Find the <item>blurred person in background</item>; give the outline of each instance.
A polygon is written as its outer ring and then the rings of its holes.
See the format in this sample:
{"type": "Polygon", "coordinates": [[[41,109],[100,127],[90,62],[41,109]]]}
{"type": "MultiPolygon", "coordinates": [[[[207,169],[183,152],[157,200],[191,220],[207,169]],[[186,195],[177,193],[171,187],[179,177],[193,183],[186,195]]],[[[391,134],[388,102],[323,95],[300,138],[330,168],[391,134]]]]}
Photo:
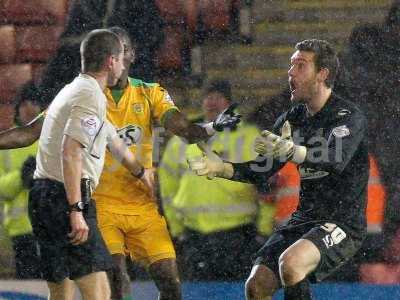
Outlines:
{"type": "MultiPolygon", "coordinates": [[[[251,184],[232,182],[220,179],[211,182],[188,171],[185,158],[201,155],[200,149],[195,145],[187,145],[177,137],[173,137],[169,142],[163,155],[159,176],[161,196],[164,210],[171,233],[178,245],[178,259],[184,278],[188,280],[218,280],[222,281],[243,280],[250,270],[249,265],[251,255],[271,232],[274,210],[273,204],[267,203],[260,203],[256,188],[251,184]]],[[[213,149],[226,159],[241,162],[249,159],[255,155],[251,148],[258,131],[256,127],[246,124],[242,124],[237,128],[231,131],[218,133],[211,138],[209,142],[213,149]]],[[[225,80],[215,80],[208,84],[203,93],[202,107],[204,118],[196,121],[203,122],[209,122],[215,120],[218,115],[229,106],[232,100],[230,83],[225,80]]]]}
{"type": "Polygon", "coordinates": [[[43,73],[39,89],[41,93],[41,100],[48,105],[60,89],[67,83],[71,81],[79,72],[80,68],[79,45],[85,35],[90,31],[97,28],[103,28],[109,26],[120,26],[127,30],[131,39],[138,45],[136,54],[137,58],[136,63],[132,65],[130,73],[142,78],[146,81],[152,81],[154,77],[155,66],[154,59],[155,52],[163,40],[163,22],[154,1],[150,0],[78,0],[74,1],[70,1],[70,7],[64,31],[61,36],[59,42],[59,46],[55,54],[49,61],[46,68],[43,73]]]}
{"type": "Polygon", "coordinates": [[[368,121],[368,136],[369,150],[376,160],[381,172],[381,177],[387,193],[387,202],[384,223],[384,234],[385,244],[389,244],[400,224],[399,212],[400,208],[400,182],[398,178],[400,167],[398,160],[394,159],[399,151],[398,144],[400,137],[397,129],[400,116],[399,102],[400,88],[398,80],[398,71],[400,64],[399,56],[400,12],[400,0],[393,0],[383,24],[363,24],[355,26],[350,35],[348,44],[342,55],[341,68],[335,88],[335,92],[354,101],[366,114],[368,121]]]}
{"type": "MultiPolygon", "coordinates": [[[[39,254],[37,242],[32,232],[32,228],[28,216],[28,192],[32,185],[33,175],[35,167],[35,158],[37,151],[37,143],[25,148],[0,151],[0,197],[4,202],[3,221],[3,225],[6,232],[11,239],[15,257],[15,277],[18,279],[36,279],[40,278],[39,263],[39,254]]],[[[20,125],[25,125],[35,117],[42,110],[37,101],[37,91],[33,84],[29,83],[22,88],[16,100],[15,115],[15,124],[20,125]]]]}

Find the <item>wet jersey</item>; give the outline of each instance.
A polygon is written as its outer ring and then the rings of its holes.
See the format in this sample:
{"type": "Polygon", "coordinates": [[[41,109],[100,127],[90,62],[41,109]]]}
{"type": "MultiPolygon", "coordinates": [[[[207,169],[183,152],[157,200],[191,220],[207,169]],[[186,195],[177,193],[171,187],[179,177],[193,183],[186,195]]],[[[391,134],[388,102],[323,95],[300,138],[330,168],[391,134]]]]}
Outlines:
{"type": "MultiPolygon", "coordinates": [[[[152,140],[153,126],[154,121],[162,121],[166,112],[177,109],[167,91],[155,83],[146,83],[137,79],[129,78],[129,84],[124,90],[121,98],[118,103],[115,103],[111,90],[107,89],[105,93],[107,98],[107,118],[116,128],[119,135],[145,168],[152,168],[152,156],[153,144],[152,140]]],[[[111,212],[132,215],[136,215],[146,211],[149,205],[152,206],[156,205],[149,196],[149,191],[142,181],[136,178],[116,160],[115,160],[107,150],[104,168],[101,176],[99,185],[95,191],[94,196],[98,210],[105,209],[111,212]]]]}
{"type": "MultiPolygon", "coordinates": [[[[281,128],[286,120],[290,122],[292,129],[292,134],[295,144],[307,147],[306,159],[298,168],[301,178],[300,200],[298,209],[284,226],[290,227],[308,223],[330,222],[343,225],[364,235],[366,228],[365,212],[366,204],[366,196],[369,172],[369,166],[366,131],[367,125],[365,116],[356,105],[337,96],[332,94],[322,109],[314,115],[309,115],[305,105],[299,103],[280,117],[275,124],[274,132],[280,135],[281,128]]],[[[255,160],[242,164],[234,164],[234,180],[264,184],[270,176],[283,167],[284,163],[277,161],[272,161],[259,157],[255,160]]]]}

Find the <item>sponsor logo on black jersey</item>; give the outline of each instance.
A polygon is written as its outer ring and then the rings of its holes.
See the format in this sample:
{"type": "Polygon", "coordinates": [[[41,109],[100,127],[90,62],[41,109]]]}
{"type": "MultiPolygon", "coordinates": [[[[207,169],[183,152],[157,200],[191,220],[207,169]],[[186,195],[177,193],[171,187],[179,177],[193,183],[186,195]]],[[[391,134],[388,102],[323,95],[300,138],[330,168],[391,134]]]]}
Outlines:
{"type": "Polygon", "coordinates": [[[341,117],[351,114],[351,111],[347,109],[343,109],[339,110],[337,114],[339,114],[337,115],[341,117]]]}
{"type": "Polygon", "coordinates": [[[328,172],[320,170],[316,170],[312,168],[308,168],[300,166],[299,169],[300,176],[302,180],[317,179],[324,177],[330,174],[328,172]]]}

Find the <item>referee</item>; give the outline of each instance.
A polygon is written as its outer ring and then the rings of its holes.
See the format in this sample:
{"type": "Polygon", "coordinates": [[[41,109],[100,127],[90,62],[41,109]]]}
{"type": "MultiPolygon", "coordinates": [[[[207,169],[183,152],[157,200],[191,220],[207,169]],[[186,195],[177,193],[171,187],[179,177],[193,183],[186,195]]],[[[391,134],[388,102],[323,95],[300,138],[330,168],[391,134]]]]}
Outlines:
{"type": "Polygon", "coordinates": [[[262,248],[257,252],[254,266],[246,284],[246,295],[248,299],[271,299],[275,291],[282,286],[284,290],[285,300],[294,300],[311,299],[309,281],[318,282],[330,275],[352,257],[359,249],[366,234],[365,208],[369,166],[366,136],[367,126],[366,119],[358,107],[331,92],[339,63],[332,47],[324,40],[306,40],[297,44],[288,71],[293,107],[276,120],[273,132],[264,130],[255,142],[255,151],[261,155],[256,160],[244,163],[223,162],[219,157],[212,153],[208,153],[208,157],[192,160],[191,167],[199,175],[215,176],[262,185],[267,183],[268,178],[284,166],[287,161],[297,163],[301,178],[300,202],[297,209],[288,222],[276,230],[262,248]]]}
{"type": "Polygon", "coordinates": [[[111,266],[111,259],[97,227],[96,210],[91,197],[91,192],[96,186],[103,167],[106,145],[116,146],[112,151],[120,156],[123,164],[129,168],[132,173],[146,182],[144,169],[130,156],[126,156],[124,152],[118,149],[122,142],[118,143],[117,134],[114,128],[106,119],[106,99],[103,92],[107,85],[115,84],[123,72],[123,47],[118,37],[110,31],[101,29],[90,32],[82,42],[80,47],[82,68],[82,73],[60,91],[47,110],[40,137],[37,158],[37,166],[34,174],[35,182],[29,197],[29,213],[34,233],[38,238],[41,254],[41,270],[50,290],[50,299],[70,299],[73,289],[70,279],[76,282],[84,299],[110,299],[110,289],[105,271],[111,266]]]}

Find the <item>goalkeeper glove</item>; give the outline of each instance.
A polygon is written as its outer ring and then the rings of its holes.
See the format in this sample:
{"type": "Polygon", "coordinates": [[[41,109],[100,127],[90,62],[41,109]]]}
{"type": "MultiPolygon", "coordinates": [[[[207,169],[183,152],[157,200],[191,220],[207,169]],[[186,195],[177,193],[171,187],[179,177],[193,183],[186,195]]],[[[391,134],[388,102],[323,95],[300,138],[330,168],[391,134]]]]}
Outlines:
{"type": "Polygon", "coordinates": [[[220,113],[214,121],[203,125],[207,132],[210,136],[214,135],[216,131],[222,131],[226,128],[230,129],[231,130],[236,129],[237,124],[240,122],[241,115],[237,114],[234,113],[235,108],[237,107],[237,103],[233,103],[226,109],[220,113]]]}
{"type": "Polygon", "coordinates": [[[232,164],[224,162],[218,155],[212,152],[208,152],[207,155],[203,155],[202,157],[188,159],[188,163],[191,170],[195,172],[199,176],[207,176],[208,179],[212,179],[215,177],[220,177],[230,179],[233,175],[233,168],[232,164]]]}
{"type": "Polygon", "coordinates": [[[286,121],[282,128],[282,132],[281,136],[276,135],[273,133],[267,130],[262,131],[261,136],[257,137],[255,141],[254,149],[258,154],[278,159],[283,162],[292,161],[297,164],[301,164],[305,159],[307,151],[306,147],[304,146],[295,145],[292,138],[291,133],[291,127],[289,121],[286,121]]]}

